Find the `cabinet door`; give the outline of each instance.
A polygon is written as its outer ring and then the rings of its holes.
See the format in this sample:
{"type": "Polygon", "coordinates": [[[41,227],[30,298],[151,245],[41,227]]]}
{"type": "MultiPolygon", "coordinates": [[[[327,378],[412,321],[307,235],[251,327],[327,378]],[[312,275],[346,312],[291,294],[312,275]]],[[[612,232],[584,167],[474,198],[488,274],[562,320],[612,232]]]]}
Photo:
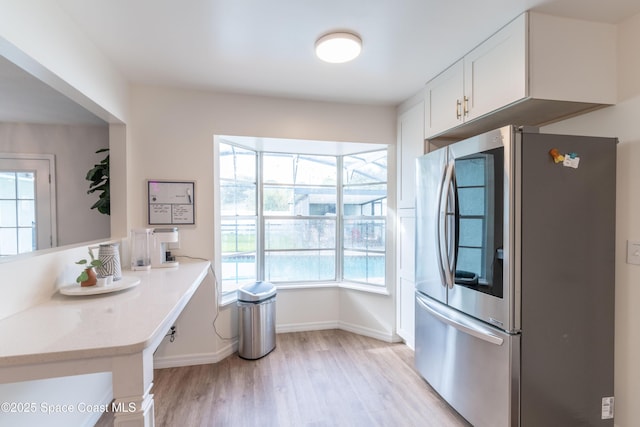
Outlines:
{"type": "Polygon", "coordinates": [[[426,86],[425,103],[425,128],[424,135],[427,139],[449,129],[457,126],[462,123],[462,108],[464,72],[464,61],[460,60],[432,80],[428,82],[426,86]]]}
{"type": "Polygon", "coordinates": [[[414,348],[415,314],[415,241],[415,209],[398,209],[398,240],[397,263],[398,268],[396,294],[397,326],[397,334],[402,338],[409,347],[414,348]]]}
{"type": "Polygon", "coordinates": [[[508,105],[527,96],[527,25],[526,14],[523,14],[506,26],[464,57],[464,121],[471,120],[508,105]]]}
{"type": "Polygon", "coordinates": [[[399,208],[411,208],[415,207],[415,197],[416,179],[415,168],[416,158],[424,153],[424,102],[421,102],[399,116],[398,121],[398,129],[397,156],[398,166],[397,170],[398,182],[398,201],[397,203],[399,208]]]}

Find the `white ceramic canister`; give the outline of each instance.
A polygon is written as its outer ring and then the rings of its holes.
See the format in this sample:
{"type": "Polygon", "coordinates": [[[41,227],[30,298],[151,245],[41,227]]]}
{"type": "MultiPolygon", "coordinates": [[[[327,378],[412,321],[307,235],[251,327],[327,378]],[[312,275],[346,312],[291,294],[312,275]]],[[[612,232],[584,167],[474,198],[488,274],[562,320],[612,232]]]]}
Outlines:
{"type": "Polygon", "coordinates": [[[113,281],[119,281],[122,277],[119,249],[119,243],[111,243],[107,244],[99,244],[98,259],[102,262],[101,266],[97,268],[97,274],[99,278],[113,276],[113,281]]]}

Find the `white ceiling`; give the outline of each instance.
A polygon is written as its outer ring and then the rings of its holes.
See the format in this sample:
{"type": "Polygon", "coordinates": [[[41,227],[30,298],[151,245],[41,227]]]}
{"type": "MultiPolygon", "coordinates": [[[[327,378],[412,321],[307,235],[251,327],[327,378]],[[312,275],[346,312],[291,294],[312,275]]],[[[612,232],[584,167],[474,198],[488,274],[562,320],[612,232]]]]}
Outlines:
{"type": "Polygon", "coordinates": [[[513,18],[528,9],[583,19],[613,23],[640,12],[639,0],[325,0],[321,1],[291,0],[56,0],[88,37],[131,82],[198,89],[328,101],[388,105],[395,105],[418,91],[425,83],[513,18]],[[331,30],[349,30],[360,35],[364,43],[362,55],[350,64],[324,64],[313,56],[315,39],[331,30]]]}

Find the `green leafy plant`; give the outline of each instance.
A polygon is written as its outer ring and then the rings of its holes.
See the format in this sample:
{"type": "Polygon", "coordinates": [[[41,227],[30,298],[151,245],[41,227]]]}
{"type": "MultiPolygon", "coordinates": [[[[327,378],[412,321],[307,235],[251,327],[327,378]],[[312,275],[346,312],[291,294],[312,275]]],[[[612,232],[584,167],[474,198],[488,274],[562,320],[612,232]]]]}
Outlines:
{"type": "MultiPolygon", "coordinates": [[[[93,168],[87,172],[86,179],[91,182],[87,195],[99,191],[99,200],[91,206],[91,209],[96,209],[101,213],[108,215],[110,215],[110,192],[109,169],[109,153],[99,164],[95,164],[93,168]]],[[[108,148],[97,150],[96,153],[109,152],[108,148]]]]}
{"type": "Polygon", "coordinates": [[[89,278],[86,270],[96,267],[100,267],[104,264],[101,261],[95,258],[91,250],[89,248],[88,252],[90,256],[90,260],[84,259],[77,261],[76,264],[85,266],[80,274],[76,279],[77,284],[87,280],[89,278]]]}

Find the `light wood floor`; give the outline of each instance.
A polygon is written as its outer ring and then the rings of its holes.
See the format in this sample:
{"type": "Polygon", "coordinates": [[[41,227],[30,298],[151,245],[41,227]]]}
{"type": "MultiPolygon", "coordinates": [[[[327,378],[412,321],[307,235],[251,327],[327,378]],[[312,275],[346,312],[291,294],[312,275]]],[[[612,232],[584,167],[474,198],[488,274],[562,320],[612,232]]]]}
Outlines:
{"type": "MultiPolygon", "coordinates": [[[[216,364],[164,369],[154,371],[155,426],[160,427],[186,426],[249,427],[349,426],[434,427],[470,426],[433,392],[413,368],[413,352],[403,344],[391,344],[339,330],[318,331],[277,334],[277,348],[266,357],[253,361],[241,359],[235,354],[216,364]]],[[[112,414],[105,414],[95,426],[102,427],[112,426],[112,414]]]]}

